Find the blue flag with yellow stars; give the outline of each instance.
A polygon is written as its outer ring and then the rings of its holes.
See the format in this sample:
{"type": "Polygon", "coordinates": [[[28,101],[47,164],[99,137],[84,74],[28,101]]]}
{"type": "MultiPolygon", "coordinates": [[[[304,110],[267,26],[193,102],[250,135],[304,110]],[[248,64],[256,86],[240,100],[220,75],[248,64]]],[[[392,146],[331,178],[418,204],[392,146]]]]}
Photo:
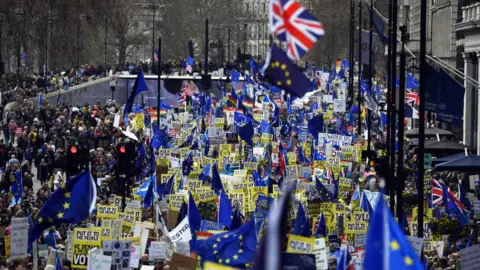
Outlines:
{"type": "Polygon", "coordinates": [[[199,210],[196,205],[193,197],[192,194],[189,194],[189,198],[187,215],[191,232],[192,236],[192,241],[191,239],[190,246],[191,251],[192,253],[195,249],[196,245],[196,235],[200,228],[202,218],[199,210]]]}
{"type": "Polygon", "coordinates": [[[292,234],[306,237],[310,237],[311,236],[309,223],[303,206],[300,202],[298,208],[294,225],[294,230],[292,234]]]}
{"type": "Polygon", "coordinates": [[[249,264],[255,259],[257,242],[257,237],[253,219],[239,228],[228,232],[215,235],[205,240],[199,240],[197,244],[197,255],[201,257],[202,261],[213,261],[222,264],[244,268],[244,265],[249,264]]]}
{"type": "Polygon", "coordinates": [[[331,202],[335,201],[334,195],[319,181],[318,176],[316,176],[316,189],[320,198],[323,202],[331,202]]]}
{"type": "Polygon", "coordinates": [[[37,239],[41,234],[45,230],[52,226],[58,225],[64,223],[73,224],[78,223],[89,217],[95,206],[97,193],[96,186],[89,170],[86,170],[69,180],[54,192],[44,204],[34,221],[32,232],[30,237],[30,241],[37,239]]]}
{"type": "Polygon", "coordinates": [[[365,269],[391,270],[404,269],[425,269],[415,252],[405,237],[403,231],[397,223],[384,202],[383,195],[381,195],[374,212],[370,219],[369,229],[367,238],[364,265],[365,269]]]}
{"type": "Polygon", "coordinates": [[[124,111],[124,115],[128,115],[128,113],[132,112],[132,107],[136,96],[142,92],[147,91],[148,91],[148,87],[145,80],[143,71],[139,71],[141,72],[138,74],[134,84],[133,89],[129,96],[125,105],[124,111]]]}
{"type": "Polygon", "coordinates": [[[223,185],[221,181],[220,175],[219,173],[217,164],[213,164],[212,169],[212,183],[211,185],[212,191],[213,189],[218,196],[220,193],[221,192],[225,192],[223,185]]]}
{"type": "Polygon", "coordinates": [[[232,205],[226,193],[225,192],[221,192],[220,197],[219,209],[218,218],[218,222],[224,224],[228,229],[231,226],[233,217],[232,209],[232,205]]]}
{"type": "Polygon", "coordinates": [[[269,53],[267,60],[269,66],[266,66],[265,75],[269,80],[272,84],[284,89],[291,94],[298,97],[302,97],[310,90],[311,82],[295,64],[290,61],[285,52],[273,44],[269,53]]]}

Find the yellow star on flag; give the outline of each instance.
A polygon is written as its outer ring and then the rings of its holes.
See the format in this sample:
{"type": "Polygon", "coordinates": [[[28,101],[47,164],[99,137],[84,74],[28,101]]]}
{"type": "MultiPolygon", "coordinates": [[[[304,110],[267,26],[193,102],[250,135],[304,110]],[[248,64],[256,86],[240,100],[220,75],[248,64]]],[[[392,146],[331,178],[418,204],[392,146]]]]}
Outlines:
{"type": "Polygon", "coordinates": [[[408,256],[406,256],[404,260],[406,265],[410,266],[411,265],[413,264],[413,260],[408,256]]]}
{"type": "Polygon", "coordinates": [[[71,194],[71,192],[65,192],[65,198],[70,198],[71,194]]]}
{"type": "Polygon", "coordinates": [[[393,251],[394,250],[398,250],[400,247],[399,243],[395,240],[393,240],[390,245],[393,251]]]}
{"type": "Polygon", "coordinates": [[[230,259],[227,258],[225,261],[227,265],[228,264],[230,263],[230,259]]]}
{"type": "Polygon", "coordinates": [[[42,223],[43,222],[43,218],[41,217],[39,218],[38,219],[38,223],[42,223]]]}
{"type": "Polygon", "coordinates": [[[234,255],[233,258],[235,260],[237,260],[238,259],[238,255],[234,255]]]}
{"type": "Polygon", "coordinates": [[[70,204],[66,202],[63,204],[63,208],[65,209],[69,209],[70,204]]]}
{"type": "Polygon", "coordinates": [[[63,218],[64,214],[61,212],[60,211],[57,215],[57,216],[59,219],[63,218]]]}

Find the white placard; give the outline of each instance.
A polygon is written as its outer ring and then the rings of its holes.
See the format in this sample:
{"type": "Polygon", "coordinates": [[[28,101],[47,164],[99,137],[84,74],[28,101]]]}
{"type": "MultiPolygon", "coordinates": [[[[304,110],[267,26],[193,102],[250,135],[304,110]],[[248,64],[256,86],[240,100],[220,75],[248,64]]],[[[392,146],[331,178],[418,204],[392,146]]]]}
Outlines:
{"type": "Polygon", "coordinates": [[[28,231],[28,218],[12,218],[11,223],[11,248],[10,259],[19,258],[25,257],[27,255],[28,245],[28,231]]]}
{"type": "Polygon", "coordinates": [[[461,258],[461,269],[464,270],[474,270],[479,268],[480,264],[480,245],[475,245],[470,247],[460,250],[461,258]]]}
{"type": "Polygon", "coordinates": [[[164,242],[151,242],[151,244],[149,250],[149,260],[162,260],[166,259],[166,243],[164,242]]]}
{"type": "Polygon", "coordinates": [[[172,242],[187,242],[191,240],[192,238],[188,217],[185,217],[179,225],[170,232],[169,231],[169,236],[172,240],[172,242]]]}
{"type": "Polygon", "coordinates": [[[316,263],[316,269],[319,270],[327,270],[328,268],[328,260],[326,247],[324,238],[319,238],[315,240],[314,251],[316,263]]]}
{"type": "Polygon", "coordinates": [[[318,137],[319,141],[322,139],[326,140],[327,142],[336,141],[340,142],[347,145],[351,145],[352,143],[352,137],[335,134],[323,133],[319,133],[318,137]]]}
{"type": "Polygon", "coordinates": [[[120,122],[120,115],[115,115],[114,120],[113,127],[119,128],[120,122]]]}
{"type": "Polygon", "coordinates": [[[333,100],[334,107],[333,111],[336,112],[346,112],[346,104],[345,100],[344,100],[337,99],[333,100]]]}
{"type": "Polygon", "coordinates": [[[127,202],[126,207],[127,208],[137,209],[141,209],[142,207],[141,201],[139,200],[133,200],[129,202],[127,202]]]}
{"type": "Polygon", "coordinates": [[[190,247],[189,242],[177,242],[175,243],[176,253],[178,253],[185,256],[190,256],[190,247]]]}
{"type": "Polygon", "coordinates": [[[141,235],[140,239],[141,243],[141,255],[143,256],[145,253],[146,248],[148,240],[149,232],[149,230],[143,227],[141,229],[141,235]]]}
{"type": "Polygon", "coordinates": [[[67,231],[67,250],[66,252],[67,258],[70,262],[71,261],[73,260],[73,231],[69,231],[71,230],[67,231]]]}
{"type": "Polygon", "coordinates": [[[423,246],[424,239],[422,238],[411,236],[406,236],[407,240],[410,244],[412,248],[413,248],[417,256],[420,258],[421,253],[423,246]]]}
{"type": "Polygon", "coordinates": [[[130,264],[130,268],[138,268],[139,264],[140,256],[140,246],[133,246],[132,244],[131,251],[130,264]]]}
{"type": "Polygon", "coordinates": [[[143,265],[142,265],[140,269],[141,270],[155,270],[155,266],[143,265]]]}
{"type": "Polygon", "coordinates": [[[435,241],[433,242],[434,248],[434,250],[437,252],[438,256],[442,257],[443,256],[444,246],[445,246],[444,241],[435,241]]]}
{"type": "Polygon", "coordinates": [[[101,249],[99,250],[93,249],[91,253],[91,251],[89,251],[89,256],[87,269],[90,270],[97,270],[110,269],[112,261],[112,257],[111,256],[107,256],[102,254],[103,253],[101,249]]]}
{"type": "Polygon", "coordinates": [[[328,103],[333,103],[333,96],[331,95],[324,95],[322,96],[323,102],[328,103]]]}

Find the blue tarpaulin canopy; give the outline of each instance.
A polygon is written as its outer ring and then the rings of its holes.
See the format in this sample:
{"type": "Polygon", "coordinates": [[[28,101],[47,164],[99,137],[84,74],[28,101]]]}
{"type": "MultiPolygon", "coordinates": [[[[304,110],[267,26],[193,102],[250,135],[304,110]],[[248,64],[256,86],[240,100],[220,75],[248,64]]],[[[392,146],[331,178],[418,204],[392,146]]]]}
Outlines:
{"type": "MultiPolygon", "coordinates": [[[[438,164],[454,160],[464,157],[465,157],[465,153],[463,152],[455,154],[451,155],[450,155],[440,158],[436,159],[431,162],[434,164],[438,164]]],[[[474,154],[473,156],[475,156],[474,154]]]]}
{"type": "Polygon", "coordinates": [[[471,171],[480,170],[480,156],[474,155],[468,155],[470,156],[466,156],[439,164],[435,166],[436,171],[437,170],[445,170],[466,171],[471,171]]]}

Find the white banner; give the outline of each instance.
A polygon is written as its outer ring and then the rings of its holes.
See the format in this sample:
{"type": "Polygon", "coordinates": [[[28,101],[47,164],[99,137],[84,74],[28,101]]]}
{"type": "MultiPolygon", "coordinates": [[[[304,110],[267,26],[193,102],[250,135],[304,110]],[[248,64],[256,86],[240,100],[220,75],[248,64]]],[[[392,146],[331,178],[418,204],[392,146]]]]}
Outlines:
{"type": "Polygon", "coordinates": [[[334,141],[338,141],[343,143],[347,145],[351,145],[352,141],[352,137],[335,134],[323,133],[319,133],[318,138],[320,142],[322,138],[328,142],[334,141]]]}
{"type": "Polygon", "coordinates": [[[12,218],[11,223],[11,248],[10,259],[21,258],[27,256],[28,242],[28,218],[12,218]]]}
{"type": "Polygon", "coordinates": [[[192,238],[188,217],[185,217],[179,225],[170,232],[169,233],[169,237],[171,238],[172,242],[187,242],[191,240],[192,238]]]}
{"type": "Polygon", "coordinates": [[[334,107],[333,111],[336,112],[346,112],[346,101],[342,99],[337,99],[333,100],[334,107]]]}

